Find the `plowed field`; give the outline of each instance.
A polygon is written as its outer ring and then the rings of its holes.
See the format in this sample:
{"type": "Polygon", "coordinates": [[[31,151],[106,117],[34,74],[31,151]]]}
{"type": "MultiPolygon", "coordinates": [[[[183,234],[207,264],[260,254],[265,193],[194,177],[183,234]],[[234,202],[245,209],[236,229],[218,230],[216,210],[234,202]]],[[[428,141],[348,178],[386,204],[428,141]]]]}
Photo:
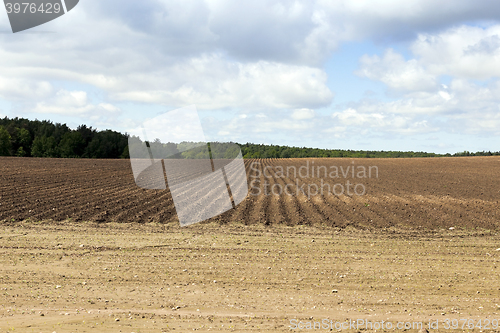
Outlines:
{"type": "MultiPolygon", "coordinates": [[[[277,224],[327,226],[343,228],[347,226],[385,228],[393,226],[406,226],[427,229],[456,227],[498,229],[500,213],[500,157],[463,157],[457,158],[397,159],[277,159],[245,161],[249,184],[249,195],[238,207],[206,222],[241,222],[247,225],[258,224],[273,225],[277,224]],[[348,181],[352,186],[348,195],[348,181]]],[[[106,222],[158,222],[163,224],[178,223],[172,198],[168,190],[145,190],[136,186],[128,160],[47,159],[16,158],[0,158],[0,220],[14,221],[27,220],[62,220],[106,222]]]]}
{"type": "Polygon", "coordinates": [[[8,158],[0,158],[0,332],[136,332],[279,332],[324,331],[361,332],[422,332],[424,327],[433,332],[500,332],[500,250],[499,221],[500,157],[479,158],[413,159],[311,159],[247,160],[245,164],[249,183],[249,194],[237,207],[207,221],[180,228],[170,191],[166,190],[145,190],[136,186],[129,161],[8,158]]]}

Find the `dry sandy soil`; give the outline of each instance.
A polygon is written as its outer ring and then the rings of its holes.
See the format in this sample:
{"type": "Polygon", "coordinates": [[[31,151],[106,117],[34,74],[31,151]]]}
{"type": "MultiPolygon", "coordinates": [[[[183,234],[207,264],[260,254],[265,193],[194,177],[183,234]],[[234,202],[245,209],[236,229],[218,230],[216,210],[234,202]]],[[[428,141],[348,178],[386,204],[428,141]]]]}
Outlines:
{"type": "Polygon", "coordinates": [[[316,322],[345,325],[341,331],[393,331],[398,322],[416,323],[410,331],[418,331],[420,321],[427,329],[430,320],[435,325],[429,330],[446,332],[455,324],[459,331],[473,331],[500,332],[496,324],[500,319],[500,249],[499,220],[500,158],[471,158],[383,160],[311,159],[317,165],[346,167],[352,165],[377,166],[380,175],[370,178],[280,177],[279,166],[304,166],[307,160],[245,160],[249,181],[259,179],[261,183],[310,185],[325,181],[332,185],[350,180],[365,185],[366,194],[361,196],[312,195],[249,195],[237,208],[203,223],[180,229],[169,191],[141,190],[135,186],[128,161],[64,160],[0,158],[0,332],[186,332],[191,331],[278,332],[311,331],[306,328],[316,322]],[[349,321],[368,320],[374,328],[346,326],[349,321]],[[267,166],[271,177],[267,178],[262,171],[267,166]]]}
{"type": "Polygon", "coordinates": [[[246,226],[242,224],[221,225],[216,223],[197,225],[184,228],[159,225],[75,223],[44,223],[23,222],[19,223],[3,223],[0,227],[0,332],[157,332],[220,331],[243,332],[291,332],[294,319],[303,323],[328,319],[335,323],[361,319],[373,322],[389,321],[395,326],[400,322],[424,322],[439,320],[440,331],[445,332],[446,319],[469,319],[476,323],[500,318],[499,280],[500,266],[500,238],[497,233],[485,231],[467,232],[458,229],[427,232],[391,228],[383,232],[346,229],[322,229],[304,226],[246,226]]]}

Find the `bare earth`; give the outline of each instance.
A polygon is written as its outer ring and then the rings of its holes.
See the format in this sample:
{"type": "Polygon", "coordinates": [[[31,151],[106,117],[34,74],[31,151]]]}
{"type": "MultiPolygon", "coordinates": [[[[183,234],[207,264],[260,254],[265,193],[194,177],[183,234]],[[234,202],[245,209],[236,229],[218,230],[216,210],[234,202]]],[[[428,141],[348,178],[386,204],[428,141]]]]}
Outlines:
{"type": "MultiPolygon", "coordinates": [[[[238,207],[207,221],[224,223],[241,222],[246,225],[260,224],[273,225],[309,225],[323,227],[385,228],[395,226],[408,226],[424,229],[447,228],[452,227],[500,229],[500,157],[496,157],[389,159],[289,159],[245,160],[250,193],[238,207]],[[329,195],[335,190],[339,194],[342,185],[347,193],[347,182],[363,185],[366,191],[365,195],[329,195]],[[360,178],[359,167],[378,167],[378,178],[373,168],[371,177],[360,178]],[[326,178],[322,168],[319,177],[316,171],[318,166],[327,168],[328,174],[326,178]],[[337,167],[339,178],[331,178],[332,167],[337,167]],[[323,182],[323,194],[313,195],[323,182]],[[285,191],[286,184],[289,195],[277,195],[281,189],[285,191]],[[307,164],[310,172],[307,178],[305,172],[307,164]],[[355,167],[354,178],[351,171],[350,167],[355,167]],[[283,176],[279,173],[281,166],[284,170],[283,176]]],[[[68,219],[76,221],[158,223],[175,225],[179,224],[170,192],[166,190],[147,190],[136,187],[129,160],[50,159],[28,158],[0,158],[0,220],[15,221],[31,220],[36,221],[49,220],[62,221],[68,219]]],[[[364,188],[358,186],[358,194],[364,188]]],[[[355,190],[351,184],[351,194],[355,190]]]]}
{"type": "MultiPolygon", "coordinates": [[[[499,332],[500,310],[500,247],[499,222],[500,158],[485,158],[378,160],[355,160],[356,165],[378,165],[379,178],[363,179],[367,192],[364,196],[278,196],[250,195],[236,209],[203,223],[179,228],[169,192],[136,189],[127,161],[24,159],[0,158],[0,310],[0,332],[186,332],[190,331],[269,332],[311,331],[307,328],[315,323],[343,324],[358,320],[370,321],[372,328],[344,326],[342,331],[394,331],[398,322],[409,322],[417,332],[421,321],[426,329],[431,321],[435,325],[429,331],[447,332],[456,318],[459,331],[499,332]],[[376,327],[383,321],[392,323],[392,329],[376,327]]],[[[261,172],[266,165],[273,174],[279,165],[303,165],[306,160],[246,160],[249,179],[267,180],[250,166],[258,161],[261,172]]],[[[352,165],[352,160],[313,159],[319,165],[352,165]]],[[[270,182],[285,184],[297,181],[274,175],[270,182]]],[[[320,176],[298,181],[309,184],[321,181],[320,176]]],[[[332,326],[312,331],[338,331],[332,326]]],[[[328,179],[333,185],[346,179],[328,179]]]]}
{"type": "Polygon", "coordinates": [[[361,231],[348,228],[344,230],[328,230],[311,227],[277,227],[207,224],[181,229],[158,225],[66,223],[31,223],[5,223],[1,226],[0,287],[0,332],[9,332],[13,328],[18,332],[183,332],[191,331],[290,332],[292,318],[304,322],[327,319],[335,321],[362,319],[374,321],[422,321],[426,326],[429,320],[439,319],[442,327],[445,319],[500,319],[499,279],[500,237],[495,233],[485,231],[473,234],[461,231],[414,232],[409,230],[361,231]]]}

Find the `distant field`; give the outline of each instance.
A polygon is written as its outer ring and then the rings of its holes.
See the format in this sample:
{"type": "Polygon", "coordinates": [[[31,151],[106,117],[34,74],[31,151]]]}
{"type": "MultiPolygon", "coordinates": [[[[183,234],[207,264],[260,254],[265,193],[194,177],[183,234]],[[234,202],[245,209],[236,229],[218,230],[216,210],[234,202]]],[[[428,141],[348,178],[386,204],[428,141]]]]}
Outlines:
{"type": "MultiPolygon", "coordinates": [[[[329,158],[245,160],[250,191],[246,199],[236,208],[208,221],[212,222],[274,225],[281,224],[288,226],[305,225],[334,227],[387,228],[393,226],[407,226],[423,229],[450,228],[448,227],[496,229],[500,228],[500,156],[481,157],[389,159],[373,159],[329,158]],[[342,185],[346,193],[348,180],[352,184],[362,184],[356,188],[359,195],[339,195],[342,185]],[[320,190],[323,186],[323,194],[314,194],[315,190],[320,190]],[[309,177],[304,177],[308,162],[309,177]],[[364,167],[366,171],[366,177],[361,173],[364,167]],[[300,172],[302,166],[302,176],[292,171],[300,172]],[[336,171],[339,178],[332,177],[336,171]]],[[[168,190],[144,190],[135,186],[129,160],[117,160],[11,158],[0,158],[0,220],[12,221],[33,220],[116,222],[156,222],[168,225],[178,222],[171,195],[168,190]]]]}

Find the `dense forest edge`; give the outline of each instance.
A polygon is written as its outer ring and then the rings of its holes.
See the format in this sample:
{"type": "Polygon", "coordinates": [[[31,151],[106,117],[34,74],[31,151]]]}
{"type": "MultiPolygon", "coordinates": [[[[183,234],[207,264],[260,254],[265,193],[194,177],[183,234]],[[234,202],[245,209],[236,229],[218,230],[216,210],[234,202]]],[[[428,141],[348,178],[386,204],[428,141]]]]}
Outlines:
{"type": "MultiPolygon", "coordinates": [[[[0,156],[37,157],[70,158],[105,158],[114,159],[130,157],[128,147],[128,134],[109,130],[98,131],[85,125],[80,125],[77,129],[73,130],[66,125],[45,120],[31,120],[17,117],[12,119],[6,117],[0,120],[0,156]]],[[[379,158],[437,157],[460,156],[485,156],[500,155],[500,152],[470,152],[466,151],[453,154],[440,154],[423,152],[401,151],[368,151],[312,148],[283,146],[246,143],[247,144],[239,144],[244,158],[290,158],[323,157],[379,158]]],[[[186,145],[185,142],[177,144],[171,143],[165,143],[165,145],[186,145]]]]}

